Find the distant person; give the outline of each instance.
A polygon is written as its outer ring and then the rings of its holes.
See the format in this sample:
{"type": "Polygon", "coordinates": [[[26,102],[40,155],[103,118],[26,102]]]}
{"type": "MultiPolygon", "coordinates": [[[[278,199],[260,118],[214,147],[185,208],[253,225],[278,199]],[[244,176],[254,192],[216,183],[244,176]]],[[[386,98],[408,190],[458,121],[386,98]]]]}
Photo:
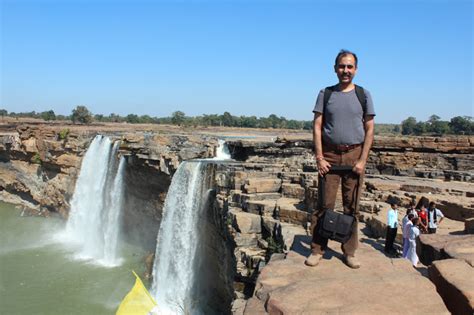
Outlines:
{"type": "Polygon", "coordinates": [[[420,232],[418,226],[420,219],[418,218],[414,218],[413,221],[413,225],[410,226],[408,238],[409,245],[407,254],[406,258],[411,261],[412,265],[416,267],[419,261],[416,250],[416,240],[418,236],[419,238],[420,232]]]}
{"type": "Polygon", "coordinates": [[[410,213],[414,215],[414,217],[418,217],[418,214],[416,208],[416,202],[413,200],[412,200],[409,205],[408,209],[408,213],[410,213]]]}
{"type": "Polygon", "coordinates": [[[417,213],[418,213],[418,219],[419,217],[418,223],[420,230],[423,233],[427,233],[428,231],[428,215],[427,210],[424,204],[421,204],[420,208],[417,213]]]}
{"type": "Polygon", "coordinates": [[[403,244],[402,257],[406,259],[409,247],[409,240],[410,230],[413,225],[412,220],[415,218],[413,213],[409,213],[412,211],[408,208],[407,213],[403,219],[402,220],[402,228],[403,244]]]}
{"type": "Polygon", "coordinates": [[[395,248],[394,247],[394,241],[396,237],[398,226],[398,209],[397,211],[398,206],[396,202],[391,202],[391,207],[388,211],[387,216],[387,228],[386,233],[385,250],[384,248],[385,253],[390,254],[395,254],[396,252],[395,248]]]}
{"type": "Polygon", "coordinates": [[[318,233],[318,219],[323,216],[325,209],[334,209],[337,191],[342,178],[342,190],[344,213],[356,216],[351,237],[342,247],[345,263],[352,268],[360,268],[360,263],[355,257],[355,253],[358,246],[357,217],[358,210],[356,205],[362,183],[369,152],[373,142],[375,113],[372,98],[368,91],[354,84],[353,80],[358,69],[358,59],[355,53],[345,50],[341,50],[335,59],[334,70],[338,78],[339,84],[320,90],[314,109],[313,136],[316,159],[319,172],[321,176],[326,176],[326,184],[323,193],[325,197],[323,207],[313,212],[311,229],[313,237],[311,247],[313,252],[304,263],[309,266],[314,266],[318,265],[327,246],[328,239],[321,237],[318,233]],[[353,166],[353,172],[342,176],[338,174],[327,174],[332,165],[348,165],[353,166]]]}
{"type": "Polygon", "coordinates": [[[443,221],[444,217],[443,213],[438,209],[437,210],[435,202],[430,202],[427,212],[428,220],[428,233],[432,234],[436,233],[437,228],[439,224],[443,221]],[[439,217],[439,222],[438,220],[439,217]]]}

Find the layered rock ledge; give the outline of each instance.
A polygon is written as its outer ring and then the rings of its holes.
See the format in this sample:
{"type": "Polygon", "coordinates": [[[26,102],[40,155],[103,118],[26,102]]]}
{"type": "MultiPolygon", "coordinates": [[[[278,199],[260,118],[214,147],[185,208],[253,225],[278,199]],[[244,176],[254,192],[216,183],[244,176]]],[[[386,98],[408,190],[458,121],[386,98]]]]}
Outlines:
{"type": "MultiPolygon", "coordinates": [[[[317,175],[309,133],[303,137],[285,139],[274,131],[264,137],[228,142],[232,155],[238,162],[219,164],[215,172],[217,211],[212,214],[214,235],[230,235],[226,242],[233,250],[235,267],[230,273],[234,276],[235,299],[233,309],[235,313],[242,313],[247,304],[248,311],[293,311],[296,306],[278,302],[287,294],[278,293],[288,290],[288,296],[300,297],[296,287],[312,288],[309,278],[323,283],[329,291],[344,286],[369,290],[376,296],[377,289],[364,289],[357,272],[370,279],[363,270],[348,274],[340,259],[340,252],[335,251],[324,261],[328,273],[336,271],[334,277],[325,278],[316,271],[309,271],[301,264],[308,250],[297,246],[289,250],[296,238],[302,246],[308,242],[304,237],[309,217],[315,206],[317,193],[317,175]],[[285,272],[292,279],[283,280],[285,272]],[[286,259],[279,261],[275,259],[286,255],[286,259]]],[[[213,157],[221,131],[185,131],[172,127],[168,130],[105,128],[101,126],[87,128],[70,126],[17,126],[0,134],[0,199],[20,204],[38,214],[45,216],[57,212],[66,217],[83,155],[95,134],[103,134],[121,142],[119,154],[127,157],[125,209],[125,225],[152,251],[155,247],[155,239],[161,218],[163,205],[171,178],[181,161],[190,159],[213,157]]],[[[415,138],[377,137],[367,168],[366,188],[361,201],[361,218],[373,238],[384,237],[387,202],[397,200],[403,207],[412,199],[427,195],[438,203],[447,218],[439,232],[446,235],[472,231],[471,221],[474,217],[473,163],[474,137],[439,138],[431,137],[415,138]]],[[[389,276],[398,277],[405,273],[416,278],[422,277],[403,262],[385,257],[368,245],[363,245],[360,252],[363,265],[376,267],[361,256],[371,257],[389,276]]],[[[341,310],[358,313],[357,309],[375,312],[386,311],[385,306],[371,303],[369,307],[348,299],[354,307],[335,301],[333,311],[341,310]]],[[[445,309],[437,308],[439,299],[425,277],[418,289],[434,294],[435,308],[426,311],[445,313],[445,309]]],[[[374,288],[379,288],[376,279],[398,292],[382,274],[375,272],[372,279],[374,288]]],[[[446,246],[437,259],[460,257],[460,253],[451,255],[446,246]]],[[[469,287],[456,285],[463,296],[469,296],[469,287]]],[[[318,305],[321,309],[330,310],[330,306],[318,305]]],[[[325,290],[314,293],[318,298],[325,290]]],[[[318,313],[310,304],[307,309],[318,313]]],[[[444,274],[443,268],[438,268],[438,274],[444,274]]],[[[443,276],[447,283],[456,283],[443,276]]],[[[461,251],[472,250],[471,245],[461,251]]]]}

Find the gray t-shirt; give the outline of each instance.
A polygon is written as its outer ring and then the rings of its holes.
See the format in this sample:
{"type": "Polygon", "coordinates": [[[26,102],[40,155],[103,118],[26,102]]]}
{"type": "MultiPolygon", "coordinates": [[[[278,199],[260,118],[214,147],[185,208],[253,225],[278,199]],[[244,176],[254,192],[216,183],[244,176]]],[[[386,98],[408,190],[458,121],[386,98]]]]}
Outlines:
{"type": "MultiPolygon", "coordinates": [[[[358,99],[354,89],[348,92],[333,91],[328,101],[324,119],[323,130],[323,142],[339,145],[340,144],[359,144],[363,142],[365,137],[364,120],[364,115],[363,108],[358,99]]],[[[375,116],[374,105],[370,94],[365,88],[364,90],[367,100],[366,115],[375,116]]],[[[324,93],[324,89],[319,92],[313,112],[323,113],[324,93]]]]}

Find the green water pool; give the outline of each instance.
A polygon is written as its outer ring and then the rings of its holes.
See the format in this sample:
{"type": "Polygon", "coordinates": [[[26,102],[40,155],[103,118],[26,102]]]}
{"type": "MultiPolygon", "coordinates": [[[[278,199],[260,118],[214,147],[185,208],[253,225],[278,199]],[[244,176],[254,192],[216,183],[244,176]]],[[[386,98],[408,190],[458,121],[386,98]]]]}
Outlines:
{"type": "Polygon", "coordinates": [[[124,243],[120,244],[120,251],[123,261],[119,267],[106,267],[96,264],[91,261],[83,261],[74,259],[74,248],[60,241],[60,234],[66,224],[63,220],[55,218],[22,217],[20,211],[10,204],[0,202],[0,314],[87,314],[91,315],[100,314],[114,314],[121,300],[132,287],[135,280],[131,270],[135,270],[141,276],[144,271],[143,257],[145,253],[141,248],[124,243]]]}

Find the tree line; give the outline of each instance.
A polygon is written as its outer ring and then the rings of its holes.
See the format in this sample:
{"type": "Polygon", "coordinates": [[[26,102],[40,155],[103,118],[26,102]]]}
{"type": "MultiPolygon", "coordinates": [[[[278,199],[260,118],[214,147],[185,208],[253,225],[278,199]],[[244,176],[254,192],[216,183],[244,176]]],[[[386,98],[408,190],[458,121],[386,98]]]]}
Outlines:
{"type": "Polygon", "coordinates": [[[109,115],[95,114],[91,113],[86,106],[80,105],[71,111],[73,112],[68,116],[60,115],[56,115],[53,110],[42,112],[30,112],[20,113],[8,112],[4,109],[0,109],[0,116],[39,118],[47,121],[62,120],[69,120],[75,123],[88,124],[95,122],[114,122],[119,123],[124,122],[134,124],[148,123],[153,124],[171,124],[181,126],[218,126],[235,127],[258,128],[270,128],[303,129],[310,130],[312,127],[312,121],[301,121],[288,119],[272,114],[267,117],[245,116],[235,116],[226,111],[222,115],[214,114],[190,117],[181,111],[174,111],[170,117],[152,117],[148,115],[142,115],[130,114],[123,116],[113,113],[109,115]]]}
{"type": "Polygon", "coordinates": [[[427,121],[418,121],[413,117],[409,117],[401,122],[401,134],[406,135],[424,135],[428,134],[439,135],[449,134],[464,135],[474,135],[474,121],[472,117],[468,116],[458,116],[454,117],[449,121],[442,121],[438,115],[431,115],[427,121]]]}
{"type": "MultiPolygon", "coordinates": [[[[93,122],[109,122],[139,124],[143,123],[156,124],[171,124],[181,126],[223,126],[230,127],[263,128],[287,129],[312,130],[312,120],[307,121],[293,120],[282,117],[272,114],[267,117],[245,116],[235,116],[226,111],[222,115],[214,114],[198,116],[187,116],[183,111],[174,111],[170,117],[152,117],[148,115],[142,115],[130,114],[123,116],[113,113],[109,115],[95,114],[91,113],[86,106],[78,105],[68,116],[62,115],[56,115],[53,110],[41,112],[30,112],[16,113],[12,112],[8,113],[5,109],[0,109],[0,116],[37,118],[49,121],[65,121],[69,120],[74,123],[89,124],[93,122]]],[[[454,117],[449,121],[443,121],[438,115],[431,115],[427,121],[418,121],[413,117],[409,117],[402,121],[400,125],[396,124],[392,125],[388,124],[376,124],[376,134],[381,133],[385,133],[409,135],[443,135],[447,134],[466,135],[474,135],[474,121],[472,117],[468,116],[458,116],[454,117]]]]}

